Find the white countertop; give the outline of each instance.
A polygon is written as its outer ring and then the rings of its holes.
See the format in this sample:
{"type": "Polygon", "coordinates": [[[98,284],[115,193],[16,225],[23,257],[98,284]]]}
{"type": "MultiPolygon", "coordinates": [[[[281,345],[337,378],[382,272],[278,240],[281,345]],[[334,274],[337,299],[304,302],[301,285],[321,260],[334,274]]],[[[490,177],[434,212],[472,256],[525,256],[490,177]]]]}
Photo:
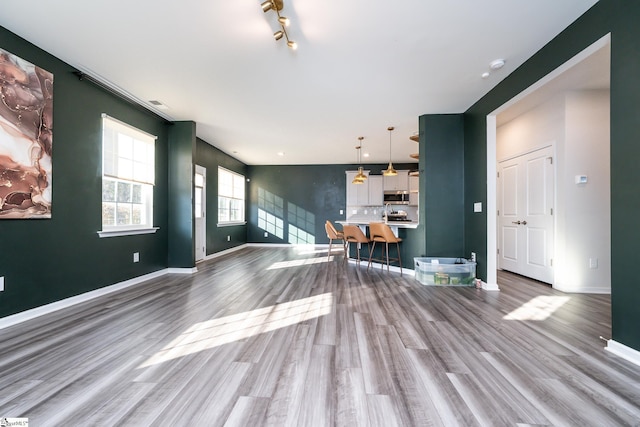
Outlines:
{"type": "MultiPolygon", "coordinates": [[[[410,221],[388,221],[387,223],[390,227],[394,228],[405,228],[414,229],[418,227],[419,223],[414,221],[408,222],[410,221]]],[[[366,220],[359,220],[340,220],[336,222],[342,225],[349,224],[357,225],[361,226],[365,225],[369,225],[370,222],[382,222],[384,221],[366,220]]]]}

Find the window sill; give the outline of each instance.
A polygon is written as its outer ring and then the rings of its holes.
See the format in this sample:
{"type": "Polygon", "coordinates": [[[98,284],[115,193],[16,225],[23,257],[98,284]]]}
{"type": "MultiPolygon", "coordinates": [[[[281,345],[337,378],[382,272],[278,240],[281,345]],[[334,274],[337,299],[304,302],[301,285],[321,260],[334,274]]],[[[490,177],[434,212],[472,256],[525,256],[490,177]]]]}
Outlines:
{"type": "Polygon", "coordinates": [[[219,223],[218,222],[217,227],[239,226],[248,224],[245,222],[247,221],[239,221],[237,222],[231,222],[219,223]]]}
{"type": "Polygon", "coordinates": [[[159,227],[151,227],[153,228],[135,229],[127,229],[107,231],[98,231],[97,233],[100,238],[114,237],[123,236],[133,235],[150,234],[156,233],[159,227]]]}

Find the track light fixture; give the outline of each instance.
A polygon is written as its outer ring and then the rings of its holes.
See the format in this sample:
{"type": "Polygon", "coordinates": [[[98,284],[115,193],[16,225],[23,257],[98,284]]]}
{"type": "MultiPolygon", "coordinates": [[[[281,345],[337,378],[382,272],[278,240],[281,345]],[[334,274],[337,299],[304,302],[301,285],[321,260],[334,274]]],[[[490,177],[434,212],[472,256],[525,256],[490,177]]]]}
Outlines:
{"type": "Polygon", "coordinates": [[[276,13],[278,18],[278,24],[280,25],[281,29],[275,32],[274,35],[275,40],[280,40],[284,36],[287,42],[287,46],[295,51],[297,48],[297,43],[289,39],[289,37],[286,28],[289,26],[290,22],[289,18],[280,15],[280,12],[283,8],[283,0],[267,0],[263,2],[262,1],[261,5],[263,12],[267,12],[273,9],[276,13]]]}

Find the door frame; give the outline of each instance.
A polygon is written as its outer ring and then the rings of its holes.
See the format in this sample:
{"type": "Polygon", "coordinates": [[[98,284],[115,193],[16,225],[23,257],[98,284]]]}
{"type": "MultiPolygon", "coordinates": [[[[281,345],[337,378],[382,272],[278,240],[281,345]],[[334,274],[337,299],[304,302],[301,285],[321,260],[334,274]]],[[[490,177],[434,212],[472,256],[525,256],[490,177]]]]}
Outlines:
{"type": "Polygon", "coordinates": [[[206,235],[206,193],[207,195],[206,186],[206,174],[207,170],[205,167],[195,164],[195,174],[200,174],[204,176],[202,191],[202,218],[201,216],[202,225],[201,236],[203,247],[202,257],[198,258],[196,254],[198,253],[197,247],[198,239],[197,233],[198,229],[195,224],[195,223],[199,219],[195,217],[195,193],[197,189],[195,182],[195,176],[194,178],[194,242],[193,240],[194,248],[194,254],[196,262],[204,260],[206,257],[206,246],[207,242],[206,235]]]}

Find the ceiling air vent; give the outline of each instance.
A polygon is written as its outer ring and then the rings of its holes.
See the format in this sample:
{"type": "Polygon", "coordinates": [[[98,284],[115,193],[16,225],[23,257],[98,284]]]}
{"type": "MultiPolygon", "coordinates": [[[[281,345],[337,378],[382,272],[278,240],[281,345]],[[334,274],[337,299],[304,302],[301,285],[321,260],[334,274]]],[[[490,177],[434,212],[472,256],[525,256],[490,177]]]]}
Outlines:
{"type": "Polygon", "coordinates": [[[165,110],[169,108],[164,104],[161,102],[157,100],[150,100],[149,103],[155,107],[159,109],[162,109],[165,110]]]}

